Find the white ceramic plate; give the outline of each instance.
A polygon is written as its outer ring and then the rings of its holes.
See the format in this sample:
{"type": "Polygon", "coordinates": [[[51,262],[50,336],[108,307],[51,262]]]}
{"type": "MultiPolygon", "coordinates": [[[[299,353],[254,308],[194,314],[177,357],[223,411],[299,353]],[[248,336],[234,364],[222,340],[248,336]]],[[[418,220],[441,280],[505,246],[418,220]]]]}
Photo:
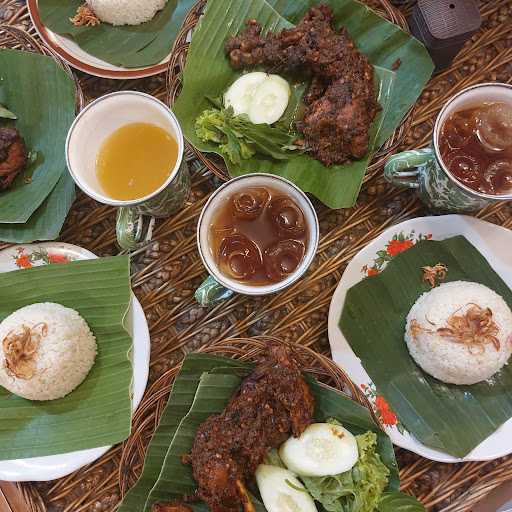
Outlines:
{"type": "Polygon", "coordinates": [[[28,0],[27,3],[32,22],[42,40],[60,57],[70,65],[82,71],[92,75],[105,78],[120,79],[133,79],[146,77],[158,74],[167,70],[171,54],[160,63],[142,68],[125,68],[113,65],[97,58],[85,51],[70,38],[64,37],[51,31],[44,26],[39,15],[38,4],[38,0],[28,0]]]}
{"type": "Polygon", "coordinates": [[[400,425],[392,411],[386,411],[381,398],[376,402],[376,392],[375,387],[358,358],[353,352],[338,325],[343,306],[348,289],[359,282],[370,272],[380,264],[378,250],[392,255],[405,249],[423,237],[439,240],[462,234],[480,251],[508,286],[512,288],[512,231],[471,217],[459,215],[447,215],[445,216],[416,218],[391,227],[369,244],[354,257],[346,269],[332,299],[329,312],[328,331],[333,360],[345,370],[355,384],[363,389],[370,400],[377,415],[386,422],[385,429],[394,444],[432,460],[443,462],[478,461],[490,460],[504,456],[512,452],[512,418],[463,459],[459,459],[421,444],[400,425]]]}
{"type": "MultiPolygon", "coordinates": [[[[51,456],[14,460],[0,461],[0,480],[9,481],[46,481],[63,477],[96,460],[108,451],[110,446],[96,448],[51,456]]],[[[85,249],[69,244],[54,242],[14,246],[0,252],[0,272],[6,272],[34,266],[39,266],[51,263],[66,263],[70,261],[97,258],[93,253],[85,249]]],[[[148,325],[142,308],[136,297],[132,293],[132,299],[127,318],[127,325],[133,340],[133,387],[132,408],[134,412],[141,400],[146,387],[149,371],[150,347],[150,339],[148,325]]]]}

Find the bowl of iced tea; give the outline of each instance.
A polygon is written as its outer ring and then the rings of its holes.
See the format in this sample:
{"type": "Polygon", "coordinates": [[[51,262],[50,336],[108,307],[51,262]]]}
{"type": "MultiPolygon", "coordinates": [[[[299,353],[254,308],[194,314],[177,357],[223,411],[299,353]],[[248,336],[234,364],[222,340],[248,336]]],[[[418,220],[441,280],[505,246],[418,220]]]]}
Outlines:
{"type": "Polygon", "coordinates": [[[292,183],[283,178],[268,174],[253,174],[233,179],[216,190],[209,199],[200,216],[197,235],[200,256],[211,277],[199,288],[196,296],[201,303],[207,303],[214,296],[225,298],[231,294],[222,290],[250,295],[263,295],[281,290],[298,280],[308,268],[316,252],[318,244],[318,221],[315,210],[308,197],[292,183]]]}
{"type": "Polygon", "coordinates": [[[407,151],[392,156],[385,162],[384,175],[392,184],[416,189],[420,198],[434,211],[463,213],[475,211],[495,202],[512,199],[512,85],[499,83],[485,83],[469,87],[459,92],[446,103],[437,118],[434,129],[433,142],[430,147],[407,151]]]}

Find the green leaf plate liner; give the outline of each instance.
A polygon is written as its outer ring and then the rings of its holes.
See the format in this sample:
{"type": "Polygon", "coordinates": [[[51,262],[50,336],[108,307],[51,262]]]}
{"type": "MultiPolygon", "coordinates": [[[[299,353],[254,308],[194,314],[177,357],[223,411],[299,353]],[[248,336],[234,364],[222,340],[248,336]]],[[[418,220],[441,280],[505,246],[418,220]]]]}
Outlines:
{"type": "MultiPolygon", "coordinates": [[[[186,358],[182,370],[176,379],[167,405],[149,448],[141,478],[125,498],[118,512],[149,511],[154,503],[160,501],[170,501],[182,498],[184,494],[191,494],[197,488],[190,467],[182,464],[180,457],[190,451],[197,427],[210,415],[220,413],[239,386],[243,377],[247,375],[253,366],[242,362],[211,355],[193,354],[186,358]]],[[[398,471],[391,442],[373,421],[369,413],[366,409],[337,391],[321,384],[308,377],[308,381],[316,400],[315,418],[320,422],[329,417],[336,417],[347,428],[356,435],[370,430],[376,432],[378,437],[378,450],[383,461],[390,470],[390,479],[387,491],[396,491],[399,486],[398,471]]],[[[202,503],[194,509],[199,511],[208,510],[202,503]]],[[[257,510],[265,510],[259,502],[256,498],[255,503],[257,510]]]]}
{"type": "MultiPolygon", "coordinates": [[[[0,120],[0,126],[12,126],[18,129],[25,141],[28,151],[37,152],[36,161],[28,166],[16,179],[12,187],[5,191],[0,192],[0,224],[23,224],[27,221],[55,187],[66,168],[64,147],[68,130],[75,116],[75,88],[72,80],[51,57],[16,50],[4,49],[0,51],[0,103],[17,115],[17,121],[0,120]]],[[[62,224],[65,216],[60,219],[62,224]]]]}
{"type": "Polygon", "coordinates": [[[422,241],[390,261],[382,273],[363,280],[348,291],[340,321],[341,330],[378,390],[384,396],[407,430],[425,445],[460,458],[468,454],[512,416],[512,365],[508,365],[492,378],[492,384],[484,382],[469,386],[449,385],[433,378],[421,370],[409,355],[404,339],[406,316],[419,296],[431,287],[423,281],[422,267],[443,263],[449,268],[445,282],[461,280],[481,283],[496,291],[512,309],[512,292],[475,247],[461,235],[441,241],[422,241]]]}
{"type": "Polygon", "coordinates": [[[97,339],[98,353],[94,366],[84,382],[74,391],[62,399],[43,402],[29,401],[16,396],[0,387],[0,460],[45,456],[114,444],[126,439],[130,432],[131,416],[131,392],[132,370],[129,353],[132,346],[131,338],[122,325],[129,306],[131,294],[129,272],[129,258],[124,257],[113,257],[26,269],[0,274],[0,321],[17,309],[38,302],[55,302],[77,310],[87,322],[97,339]]]}
{"type": "Polygon", "coordinates": [[[113,65],[128,68],[146,67],[160,63],[170,54],[174,41],[189,10],[195,4],[196,0],[169,0],[163,9],[157,13],[153,19],[143,24],[131,26],[114,26],[105,22],[93,27],[88,26],[76,27],[68,20],[75,15],[79,6],[84,3],[83,0],[38,0],[39,14],[44,25],[53,32],[72,39],[86,52],[113,65]]]}
{"type": "MultiPolygon", "coordinates": [[[[383,109],[372,126],[370,150],[366,157],[346,165],[327,168],[316,160],[306,155],[293,155],[289,160],[277,161],[258,155],[236,166],[230,162],[226,162],[231,177],[256,172],[268,172],[286,177],[305,191],[311,193],[331,208],[352,207],[356,201],[366,169],[375,151],[390,137],[418,96],[433,72],[433,64],[423,45],[400,29],[377,15],[369,8],[353,0],[327,0],[323,2],[333,7],[337,24],[346,26],[358,47],[368,56],[375,67],[379,83],[379,100],[383,109]],[[398,58],[402,63],[395,74],[391,69],[398,58]]],[[[213,97],[220,96],[241,73],[232,69],[224,52],[224,44],[227,38],[241,31],[247,19],[255,18],[267,30],[277,31],[291,26],[298,21],[309,7],[319,3],[293,0],[255,0],[248,2],[241,0],[209,0],[203,17],[199,22],[194,32],[183,76],[183,90],[173,107],[188,141],[201,151],[218,153],[217,145],[200,141],[195,134],[195,121],[202,111],[211,106],[206,96],[213,97]]]]}
{"type": "Polygon", "coordinates": [[[0,240],[13,243],[29,243],[34,241],[49,240],[53,240],[58,237],[67,215],[75,198],[75,187],[74,182],[67,170],[63,170],[58,182],[49,195],[37,209],[26,223],[22,224],[0,224],[0,240]]]}

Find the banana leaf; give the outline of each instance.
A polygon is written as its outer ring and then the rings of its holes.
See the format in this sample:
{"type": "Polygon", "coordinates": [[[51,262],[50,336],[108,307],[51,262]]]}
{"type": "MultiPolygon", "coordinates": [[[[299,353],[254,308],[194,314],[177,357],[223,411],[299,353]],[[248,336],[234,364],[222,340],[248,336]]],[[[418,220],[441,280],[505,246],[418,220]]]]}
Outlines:
{"type": "MultiPolygon", "coordinates": [[[[331,208],[351,207],[356,201],[367,166],[373,154],[393,132],[407,111],[414,103],[433,70],[433,64],[424,47],[416,40],[378,16],[366,7],[352,0],[342,0],[343,10],[337,7],[338,2],[331,0],[331,4],[335,9],[337,23],[345,25],[345,21],[350,22],[349,28],[356,45],[369,55],[375,67],[379,83],[379,101],[383,109],[372,126],[370,150],[366,158],[341,166],[326,167],[306,154],[292,155],[289,160],[276,161],[259,155],[244,161],[239,167],[226,160],[227,167],[231,176],[257,172],[268,172],[286,177],[299,186],[303,190],[311,193],[331,208]],[[403,63],[397,71],[397,80],[392,69],[399,58],[403,63]]],[[[193,35],[183,76],[183,89],[174,107],[188,141],[201,151],[219,154],[217,145],[200,141],[195,132],[195,120],[210,104],[207,97],[219,97],[240,73],[232,69],[224,53],[224,44],[227,38],[241,31],[247,19],[254,18],[267,30],[277,31],[292,26],[300,17],[309,4],[303,1],[286,0],[272,1],[274,7],[264,0],[245,2],[241,0],[209,0],[205,13],[193,35]]]]}
{"type": "Polygon", "coordinates": [[[53,190],[66,167],[64,147],[67,133],[75,115],[75,89],[71,78],[49,57],[32,53],[6,49],[0,51],[0,103],[8,108],[18,117],[16,121],[1,120],[3,125],[16,127],[24,139],[28,150],[35,155],[35,160],[16,179],[12,187],[0,193],[0,224],[13,223],[21,224],[26,222],[53,190]]]}
{"type": "Polygon", "coordinates": [[[36,402],[23,399],[0,387],[0,460],[50,455],[114,444],[125,439],[130,434],[131,412],[131,388],[132,370],[129,354],[132,344],[130,336],[122,326],[130,301],[129,257],[111,257],[99,259],[39,267],[0,274],[0,321],[19,308],[36,302],[55,302],[77,310],[87,322],[97,339],[98,353],[95,364],[84,382],[75,390],[64,398],[52,401],[36,402]]]}
{"type": "Polygon", "coordinates": [[[93,27],[87,26],[75,27],[70,21],[84,0],[38,0],[39,14],[44,25],[51,31],[74,40],[84,51],[97,58],[116,66],[127,68],[133,68],[144,67],[160,63],[170,54],[172,46],[186,15],[196,0],[169,0],[164,8],[151,20],[143,24],[132,26],[114,26],[105,22],[93,27]]]}
{"type": "MultiPolygon", "coordinates": [[[[192,404],[202,373],[210,370],[219,365],[219,358],[210,356],[192,354],[184,360],[180,373],[174,382],[168,402],[160,420],[159,425],[153,436],[145,458],[143,471],[139,479],[126,495],[120,507],[117,512],[141,512],[144,508],[149,493],[157,481],[170,443],[182,419],[188,412],[192,404]]],[[[222,361],[223,365],[239,366],[239,362],[227,359],[222,361]]]]}
{"type": "MultiPolygon", "coordinates": [[[[154,502],[179,499],[185,494],[191,494],[196,488],[190,468],[181,463],[180,456],[189,452],[198,426],[209,416],[221,412],[240,384],[242,378],[247,375],[253,365],[220,357],[200,354],[192,354],[185,359],[183,368],[176,380],[160,424],[150,445],[143,472],[138,484],[128,493],[119,510],[121,512],[149,511],[154,502]],[[138,500],[132,498],[135,490],[138,500]]],[[[356,434],[372,430],[378,434],[378,449],[385,464],[389,467],[391,474],[388,490],[392,491],[397,489],[399,483],[398,472],[391,442],[373,421],[367,410],[335,390],[322,385],[307,377],[316,399],[315,419],[322,421],[329,417],[336,417],[350,430],[356,434]]],[[[208,510],[199,505],[198,510],[208,510]]],[[[255,499],[256,508],[261,504],[255,499]]]]}
{"type": "Polygon", "coordinates": [[[443,263],[449,268],[445,282],[461,280],[481,283],[496,291],[512,309],[512,292],[475,247],[461,235],[441,241],[423,241],[391,260],[381,274],[363,280],[348,291],[340,321],[341,330],[378,390],[383,395],[407,430],[425,445],[457,457],[464,457],[512,416],[512,365],[507,366],[493,377],[493,384],[484,382],[469,386],[449,385],[431,377],[420,369],[410,356],[404,341],[406,315],[419,296],[431,288],[423,280],[422,267],[443,263]]]}
{"type": "Polygon", "coordinates": [[[61,175],[57,184],[46,199],[43,202],[26,223],[22,224],[0,224],[0,240],[13,243],[29,243],[34,241],[49,240],[53,240],[58,237],[67,215],[75,197],[75,187],[74,182],[66,168],[61,175]]]}

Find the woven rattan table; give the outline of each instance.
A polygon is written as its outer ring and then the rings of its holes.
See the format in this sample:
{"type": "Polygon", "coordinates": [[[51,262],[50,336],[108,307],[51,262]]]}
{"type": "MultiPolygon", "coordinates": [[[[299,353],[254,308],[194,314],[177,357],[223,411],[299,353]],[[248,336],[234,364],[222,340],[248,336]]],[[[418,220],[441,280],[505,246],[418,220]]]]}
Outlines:
{"type": "MultiPolygon", "coordinates": [[[[375,161],[355,208],[335,211],[317,205],[320,221],[321,237],[318,254],[310,271],[298,284],[275,296],[256,298],[238,296],[210,310],[199,307],[193,297],[193,291],[205,276],[196,248],[195,229],[198,215],[208,196],[219,181],[189,149],[187,156],[193,179],[193,190],[186,207],[178,215],[157,224],[152,244],[134,255],[132,261],[133,289],[144,307],[150,327],[152,342],[150,381],[143,402],[135,416],[132,435],[123,445],[115,447],[97,462],[65,478],[47,483],[18,485],[30,511],[112,511],[140,473],[145,450],[165,403],[175,368],[187,352],[233,337],[248,338],[268,334],[301,344],[316,353],[328,356],[327,313],[331,297],[348,261],[364,246],[387,227],[411,217],[429,214],[411,192],[390,187],[382,179],[382,161],[375,161]]],[[[436,114],[447,99],[463,87],[483,81],[512,82],[512,0],[480,0],[483,24],[481,29],[464,48],[451,67],[431,80],[416,106],[410,118],[391,143],[401,149],[422,147],[428,143],[436,114]]],[[[402,450],[397,450],[404,490],[417,496],[429,509],[450,512],[471,510],[472,506],[505,481],[512,480],[512,456],[490,462],[448,465],[432,462],[402,450]]],[[[61,240],[85,247],[101,255],[116,254],[113,208],[99,204],[80,194],[71,211],[61,235],[61,240]]],[[[132,89],[146,91],[167,102],[175,89],[175,70],[181,67],[184,53],[178,50],[171,66],[169,78],[164,75],[136,81],[113,81],[76,74],[87,100],[115,90],[132,89]]],[[[0,24],[13,25],[35,35],[23,0],[0,0],[0,24]]],[[[490,207],[478,213],[478,217],[512,229],[512,205],[507,203],[490,207]]],[[[398,11],[395,16],[403,21],[403,17],[398,11]]]]}

